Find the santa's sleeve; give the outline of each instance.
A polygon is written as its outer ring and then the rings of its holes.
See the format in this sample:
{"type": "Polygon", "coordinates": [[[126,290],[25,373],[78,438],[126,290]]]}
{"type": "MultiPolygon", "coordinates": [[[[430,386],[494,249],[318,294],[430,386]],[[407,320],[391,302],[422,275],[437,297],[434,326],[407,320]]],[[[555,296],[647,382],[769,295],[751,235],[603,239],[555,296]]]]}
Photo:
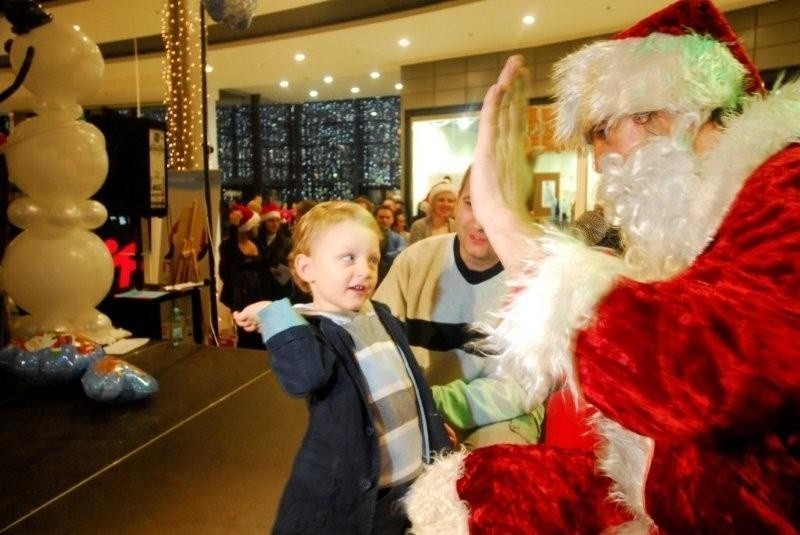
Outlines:
{"type": "Polygon", "coordinates": [[[728,276],[714,284],[688,276],[669,282],[651,285],[622,281],[600,304],[593,324],[579,335],[576,346],[577,370],[583,395],[607,416],[635,432],[657,439],[661,434],[680,435],[739,429],[747,433],[772,422],[764,416],[782,411],[787,392],[800,388],[798,377],[798,306],[778,292],[768,294],[754,290],[752,281],[734,281],[728,276]]]}
{"type": "Polygon", "coordinates": [[[679,277],[652,285],[621,279],[599,303],[592,323],[578,335],[576,346],[577,373],[584,396],[607,416],[633,431],[656,439],[664,433],[673,435],[758,433],[792,410],[787,404],[797,401],[800,390],[800,298],[800,169],[798,148],[777,156],[747,183],[718,232],[714,243],[679,277]],[[794,162],[794,171],[787,174],[784,159],[794,162]]]}

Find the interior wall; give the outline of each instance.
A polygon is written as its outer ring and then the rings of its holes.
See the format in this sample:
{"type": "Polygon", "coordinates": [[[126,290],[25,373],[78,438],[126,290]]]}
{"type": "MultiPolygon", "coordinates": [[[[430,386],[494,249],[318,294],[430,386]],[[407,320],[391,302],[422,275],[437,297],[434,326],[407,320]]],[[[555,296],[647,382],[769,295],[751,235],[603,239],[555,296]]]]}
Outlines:
{"type": "MultiPolygon", "coordinates": [[[[500,51],[492,53],[403,66],[400,71],[404,86],[401,98],[402,111],[413,109],[463,105],[473,105],[478,109],[488,87],[494,83],[507,57],[513,54],[523,54],[532,73],[534,98],[546,98],[552,95],[550,76],[553,63],[562,57],[586,44],[609,36],[599,35],[593,37],[526,49],[500,51]]],[[[800,65],[800,0],[779,0],[725,13],[748,53],[760,70],[773,69],[800,65]]]]}

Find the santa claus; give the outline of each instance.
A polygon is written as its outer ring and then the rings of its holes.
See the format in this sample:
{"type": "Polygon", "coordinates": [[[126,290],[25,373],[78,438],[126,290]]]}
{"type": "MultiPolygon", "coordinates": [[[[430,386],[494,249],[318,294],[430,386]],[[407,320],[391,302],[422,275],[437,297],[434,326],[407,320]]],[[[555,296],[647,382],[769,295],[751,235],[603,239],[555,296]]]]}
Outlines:
{"type": "Polygon", "coordinates": [[[558,137],[568,144],[590,147],[602,176],[599,193],[608,217],[622,228],[626,250],[624,258],[611,257],[567,237],[533,227],[516,210],[514,178],[529,178],[523,159],[525,69],[520,58],[511,58],[484,101],[471,184],[473,208],[506,268],[515,276],[510,300],[491,336],[487,353],[498,353],[502,370],[525,384],[531,405],[549,399],[545,443],[534,446],[495,446],[441,459],[414,486],[406,502],[416,533],[587,533],[609,530],[684,532],[796,533],[800,526],[800,281],[800,82],[785,83],[766,97],[760,77],[722,15],[706,0],[681,0],[607,41],[593,43],[561,60],[555,67],[558,137]]]}

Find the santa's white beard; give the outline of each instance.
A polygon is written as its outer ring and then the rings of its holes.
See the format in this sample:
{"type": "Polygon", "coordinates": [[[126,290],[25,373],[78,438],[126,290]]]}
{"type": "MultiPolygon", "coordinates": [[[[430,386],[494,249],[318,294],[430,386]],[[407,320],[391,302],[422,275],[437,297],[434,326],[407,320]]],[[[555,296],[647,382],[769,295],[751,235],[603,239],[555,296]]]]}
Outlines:
{"type": "Polygon", "coordinates": [[[598,196],[611,223],[621,227],[625,249],[625,262],[632,271],[631,276],[641,280],[664,280],[676,274],[689,265],[706,244],[707,235],[704,227],[698,225],[698,215],[693,205],[700,190],[700,179],[698,174],[699,160],[690,143],[687,128],[675,129],[670,136],[651,137],[624,160],[620,154],[606,154],[601,161],[602,176],[598,189],[598,196]]]}

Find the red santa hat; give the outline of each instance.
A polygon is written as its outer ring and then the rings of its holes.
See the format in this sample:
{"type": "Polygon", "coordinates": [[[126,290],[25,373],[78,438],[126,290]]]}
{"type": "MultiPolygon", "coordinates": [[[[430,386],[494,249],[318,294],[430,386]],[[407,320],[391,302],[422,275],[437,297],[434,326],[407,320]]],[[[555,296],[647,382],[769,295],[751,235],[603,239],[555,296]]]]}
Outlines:
{"type": "Polygon", "coordinates": [[[236,221],[238,218],[238,232],[243,233],[252,231],[259,226],[261,219],[258,214],[254,213],[249,207],[242,205],[234,205],[230,213],[230,217],[232,221],[236,221]]]}
{"type": "Polygon", "coordinates": [[[274,203],[268,203],[261,208],[261,219],[264,220],[272,218],[281,218],[281,207],[274,203]]]}
{"type": "Polygon", "coordinates": [[[580,146],[585,134],[600,125],[613,123],[626,115],[661,110],[676,112],[698,111],[708,113],[716,108],[728,109],[735,108],[746,93],[763,92],[763,83],[758,72],[725,18],[709,0],[680,0],[614,36],[612,40],[595,42],[559,61],[553,70],[557,101],[556,137],[567,145],[580,146]]]}

